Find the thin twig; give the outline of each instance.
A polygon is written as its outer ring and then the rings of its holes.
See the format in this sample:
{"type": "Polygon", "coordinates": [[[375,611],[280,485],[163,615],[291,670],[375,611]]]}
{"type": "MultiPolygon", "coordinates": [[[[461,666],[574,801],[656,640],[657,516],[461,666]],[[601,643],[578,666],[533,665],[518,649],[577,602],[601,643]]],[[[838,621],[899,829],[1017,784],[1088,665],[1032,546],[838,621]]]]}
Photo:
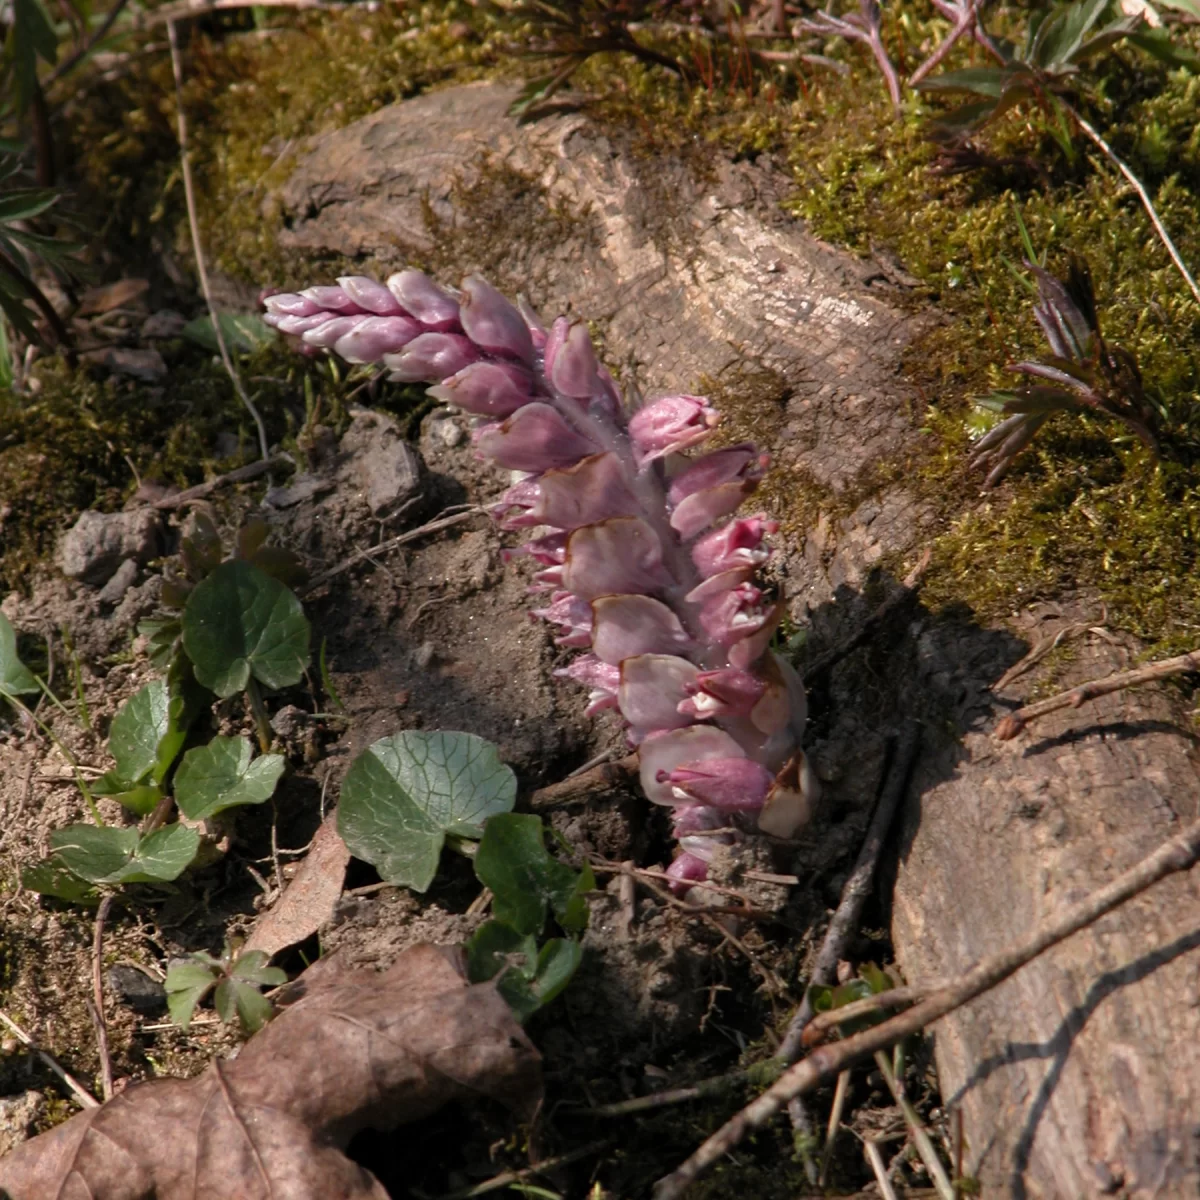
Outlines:
{"type": "Polygon", "coordinates": [[[218,489],[235,484],[249,481],[280,467],[296,465],[290,454],[282,453],[266,459],[261,459],[195,486],[153,502],[149,507],[161,511],[174,510],[196,500],[203,499],[218,489]]]}
{"type": "Polygon", "coordinates": [[[522,1170],[505,1172],[481,1183],[443,1195],[437,1200],[467,1200],[519,1184],[530,1177],[537,1176],[594,1154],[599,1154],[613,1146],[611,1139],[592,1143],[522,1170]]]}
{"type": "Polygon", "coordinates": [[[46,1066],[63,1081],[83,1109],[98,1108],[100,1103],[83,1085],[66,1071],[49,1053],[37,1046],[33,1039],[4,1012],[0,1009],[0,1020],[28,1049],[37,1054],[46,1066]]]}
{"type": "Polygon", "coordinates": [[[229,354],[209,284],[201,240],[190,161],[183,93],[183,79],[176,27],[173,19],[166,19],[177,104],[177,130],[181,156],[182,175],[190,230],[198,277],[209,313],[222,362],[243,404],[251,416],[257,429],[261,458],[268,459],[269,453],[266,432],[261,416],[246,390],[229,354]]]}
{"type": "Polygon", "coordinates": [[[876,1064],[902,1114],[917,1152],[941,1200],[956,1200],[956,1194],[944,1167],[935,1150],[923,1123],[905,1094],[886,1053],[879,1049],[874,1056],[876,1064]]]}
{"type": "Polygon", "coordinates": [[[112,7],[94,33],[67,58],[60,63],[43,82],[43,88],[48,90],[51,85],[71,71],[92,52],[95,48],[109,33],[127,5],[128,0],[116,0],[112,7]]]}
{"type": "Polygon", "coordinates": [[[745,1136],[772,1118],[785,1104],[860,1059],[916,1033],[993,988],[1047,950],[1170,875],[1190,869],[1200,856],[1200,822],[1196,822],[1080,903],[1068,906],[1045,922],[1026,939],[986,959],[924,999],[907,1012],[839,1042],[820,1047],[803,1060],[788,1068],[780,1079],[706,1140],[686,1162],[655,1185],[654,1200],[677,1200],[694,1181],[739,1144],[745,1136]]]}
{"type": "Polygon", "coordinates": [[[1136,191],[1151,222],[1174,264],[1187,284],[1197,302],[1200,303],[1200,289],[1163,224],[1145,187],[1129,166],[1119,158],[1105,139],[1081,114],[1068,103],[1060,100],[1064,108],[1073,118],[1087,137],[1093,142],[1119,171],[1136,191]]]}
{"type": "Polygon", "coordinates": [[[1119,672],[1101,679],[1093,680],[1008,714],[998,724],[994,735],[1000,740],[1010,740],[1018,735],[1029,722],[1047,714],[1068,707],[1079,707],[1088,700],[1127,688],[1184,674],[1200,671],[1200,649],[1180,656],[1124,672],[1119,672]]]}
{"type": "Polygon", "coordinates": [[[827,1127],[818,1180],[818,1186],[824,1188],[833,1150],[840,1127],[850,1080],[850,1070],[839,1072],[827,1127]]]}
{"type": "Polygon", "coordinates": [[[867,1139],[863,1142],[865,1155],[875,1177],[882,1200],[897,1200],[896,1194],[888,1177],[886,1168],[877,1142],[871,1139],[867,1139]]]}
{"type": "MultiPolygon", "coordinates": [[[[840,902],[827,930],[810,976],[810,984],[829,985],[836,981],[837,963],[844,957],[849,940],[854,936],[863,907],[873,888],[876,869],[896,811],[906,788],[920,740],[920,728],[915,722],[909,722],[903,729],[897,741],[892,763],[858,858],[843,888],[840,902]]],[[[780,1047],[779,1056],[786,1063],[794,1062],[801,1052],[805,1027],[814,1016],[810,989],[793,1017],[780,1047]]]]}
{"type": "Polygon", "coordinates": [[[92,959],[92,977],[93,993],[91,1009],[96,1032],[101,1070],[102,1094],[105,1102],[113,1097],[113,1079],[104,1008],[103,967],[102,962],[104,926],[113,903],[112,895],[102,898],[95,917],[92,959]]]}
{"type": "Polygon", "coordinates": [[[464,522],[478,515],[486,513],[486,509],[478,506],[472,506],[453,515],[444,515],[423,525],[356,553],[311,580],[302,594],[306,594],[325,584],[359,563],[375,555],[385,553],[432,533],[464,522]]]}
{"type": "Polygon", "coordinates": [[[907,82],[909,87],[914,87],[945,59],[959,39],[973,27],[977,19],[981,0],[965,0],[965,4],[961,2],[952,5],[951,10],[956,12],[952,29],[946,37],[922,64],[912,73],[907,82]]]}
{"type": "Polygon", "coordinates": [[[353,5],[340,3],[329,3],[324,0],[183,0],[179,3],[169,4],[156,9],[137,13],[132,24],[136,30],[148,29],[188,18],[202,16],[212,12],[236,10],[252,7],[279,8],[302,10],[340,11],[350,9],[353,5]]]}
{"type": "Polygon", "coordinates": [[[804,668],[805,679],[812,680],[830,669],[863,644],[886,618],[916,592],[931,559],[931,549],[926,548],[917,564],[898,588],[870,614],[857,631],[843,642],[821,655],[804,668]]]}
{"type": "Polygon", "coordinates": [[[756,1070],[740,1070],[703,1080],[693,1085],[662,1091],[620,1102],[595,1107],[588,1110],[589,1115],[607,1117],[623,1117],[725,1093],[740,1085],[753,1080],[763,1083],[761,1066],[756,1070]]]}

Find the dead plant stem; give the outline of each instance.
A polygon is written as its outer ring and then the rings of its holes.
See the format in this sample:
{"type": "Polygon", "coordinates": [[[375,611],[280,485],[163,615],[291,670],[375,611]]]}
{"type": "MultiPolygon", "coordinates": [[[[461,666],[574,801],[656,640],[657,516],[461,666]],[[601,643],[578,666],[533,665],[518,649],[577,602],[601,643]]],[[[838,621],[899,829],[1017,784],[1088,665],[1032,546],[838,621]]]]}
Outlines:
{"type": "Polygon", "coordinates": [[[165,497],[152,503],[150,507],[159,511],[167,511],[179,508],[191,502],[205,498],[213,492],[223,487],[252,480],[278,467],[295,466],[294,460],[287,454],[279,454],[270,458],[258,460],[173,495],[165,497]]]}
{"type": "Polygon", "coordinates": [[[787,1069],[777,1081],[711,1136],[676,1170],[656,1183],[653,1200],[678,1200],[695,1180],[734,1148],[753,1130],[762,1126],[792,1100],[853,1063],[918,1032],[1001,983],[1038,956],[1169,875],[1190,869],[1200,855],[1200,822],[1195,822],[1128,870],[1078,904],[1067,906],[1040,926],[1028,938],[979,963],[902,1014],[844,1040],[818,1048],[806,1058],[787,1069]]]}
{"type": "Polygon", "coordinates": [[[4,1012],[0,1009],[0,1020],[21,1043],[38,1056],[49,1069],[66,1085],[82,1108],[98,1108],[100,1103],[86,1088],[60,1065],[49,1053],[37,1046],[31,1037],[4,1012]]]}
{"type": "Polygon", "coordinates": [[[1080,706],[1088,700],[1127,688],[1192,672],[1200,672],[1200,649],[1183,655],[1088,682],[1010,713],[999,722],[994,735],[1000,740],[1012,740],[1033,720],[1063,708],[1080,706]]]}
{"type": "Polygon", "coordinates": [[[184,107],[182,66],[175,21],[170,18],[166,20],[175,87],[177,110],[177,131],[180,148],[182,173],[189,224],[198,277],[212,323],[214,335],[224,367],[242,402],[255,423],[262,460],[269,459],[269,452],[265,426],[236,369],[228,350],[210,288],[201,240],[190,160],[186,119],[184,107]]]}
{"type": "Polygon", "coordinates": [[[113,903],[113,898],[110,894],[102,899],[95,916],[92,958],[92,1016],[96,1032],[101,1071],[102,1093],[105,1102],[113,1097],[113,1079],[104,1006],[103,969],[103,940],[105,924],[113,903]]]}

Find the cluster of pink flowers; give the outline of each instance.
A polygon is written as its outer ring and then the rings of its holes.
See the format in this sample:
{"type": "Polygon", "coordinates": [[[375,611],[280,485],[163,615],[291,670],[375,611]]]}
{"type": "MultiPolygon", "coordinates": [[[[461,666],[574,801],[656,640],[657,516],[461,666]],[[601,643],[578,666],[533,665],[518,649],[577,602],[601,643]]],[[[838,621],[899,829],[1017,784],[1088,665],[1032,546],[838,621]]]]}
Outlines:
{"type": "Polygon", "coordinates": [[[520,475],[491,509],[501,528],[538,534],[518,551],[537,563],[535,590],[545,594],[534,614],[559,627],[558,644],[586,651],[560,673],[590,689],[589,714],[615,707],[627,722],[630,742],[639,748],[641,784],[650,800],[669,807],[680,850],[668,870],[681,889],[703,879],[716,843],[733,841],[745,827],[788,838],[807,820],[817,787],[798,748],[806,717],[804,687],[791,665],[768,648],[784,607],[754,582],[770,551],[763,539],[778,527],[763,514],[737,518],[736,511],[761,480],[767,461],[750,442],[689,455],[710,436],[720,417],[702,396],[671,395],[648,402],[630,414],[609,371],[599,362],[585,325],[559,317],[548,331],[527,306],[516,307],[480,277],[469,277],[455,294],[410,269],[380,282],[358,276],[265,299],[266,321],[313,352],[328,349],[350,363],[381,363],[395,380],[431,382],[430,395],[475,417],[474,444],[479,454],[520,475]]]}

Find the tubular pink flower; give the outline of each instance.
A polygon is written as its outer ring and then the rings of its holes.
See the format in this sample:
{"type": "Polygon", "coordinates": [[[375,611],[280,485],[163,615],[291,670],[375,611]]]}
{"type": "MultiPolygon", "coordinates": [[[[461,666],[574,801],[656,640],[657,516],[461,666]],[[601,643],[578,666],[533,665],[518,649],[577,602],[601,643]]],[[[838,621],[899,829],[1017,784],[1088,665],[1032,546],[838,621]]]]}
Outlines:
{"type": "Polygon", "coordinates": [[[704,398],[687,395],[662,397],[643,407],[629,419],[629,432],[633,445],[635,459],[639,466],[669,454],[679,453],[706,439],[720,420],[720,415],[704,398]]]}
{"type": "Polygon", "coordinates": [[[770,550],[762,544],[763,535],[776,533],[779,527],[777,522],[768,519],[765,514],[761,513],[751,517],[735,519],[699,538],[693,546],[691,552],[693,561],[702,576],[707,578],[735,568],[743,567],[758,568],[769,558],[770,550]]]}
{"type": "Polygon", "coordinates": [[[588,651],[557,673],[588,688],[588,714],[618,708],[639,751],[642,787],[652,802],[670,807],[681,852],[668,870],[679,892],[704,878],[715,847],[754,827],[786,839],[807,820],[817,793],[816,779],[798,747],[807,709],[802,684],[790,665],[768,649],[785,607],[754,582],[771,552],[763,538],[779,529],[765,514],[739,518],[734,513],[765,475],[768,459],[750,442],[688,457],[716,426],[720,415],[702,396],[663,396],[629,415],[616,382],[597,357],[584,324],[559,317],[548,330],[523,299],[515,306],[482,279],[470,276],[454,294],[418,271],[401,271],[382,284],[360,275],[297,293],[264,294],[265,320],[311,353],[331,351],[354,363],[381,363],[395,380],[431,383],[430,395],[475,417],[474,447],[500,467],[525,473],[489,509],[503,530],[537,529],[539,536],[503,557],[533,559],[533,591],[550,592],[532,614],[558,628],[557,645],[588,651]]]}

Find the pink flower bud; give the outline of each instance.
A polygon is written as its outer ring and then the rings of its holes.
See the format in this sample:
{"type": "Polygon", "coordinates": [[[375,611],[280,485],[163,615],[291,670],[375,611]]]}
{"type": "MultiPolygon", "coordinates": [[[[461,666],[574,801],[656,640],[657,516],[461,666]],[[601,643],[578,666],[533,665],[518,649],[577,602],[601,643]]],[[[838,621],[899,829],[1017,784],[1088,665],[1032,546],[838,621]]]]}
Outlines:
{"type": "Polygon", "coordinates": [[[761,479],[767,464],[767,456],[760,455],[753,443],[740,443],[708,454],[693,462],[672,479],[668,493],[668,501],[674,508],[693,493],[726,484],[752,479],[756,482],[761,479]]]}
{"type": "MultiPolygon", "coordinates": [[[[520,547],[512,549],[503,549],[501,553],[502,561],[509,562],[515,558],[527,555],[544,566],[559,565],[565,562],[567,535],[566,531],[557,531],[539,538],[534,539],[520,547]]],[[[493,509],[493,516],[497,515],[493,509]]]]}
{"type": "Polygon", "coordinates": [[[305,344],[316,349],[331,349],[338,340],[356,328],[362,316],[339,316],[327,320],[303,332],[302,339],[305,344]]]}
{"type": "Polygon", "coordinates": [[[677,856],[668,867],[666,873],[673,880],[669,885],[672,891],[681,896],[691,890],[695,883],[701,882],[707,878],[707,863],[695,855],[685,851],[677,856]]]}
{"type": "Polygon", "coordinates": [[[757,487],[758,477],[751,477],[738,482],[731,482],[692,493],[682,499],[672,512],[670,523],[684,541],[688,541],[722,518],[733,513],[757,487]]]}
{"type": "Polygon", "coordinates": [[[732,568],[705,579],[685,596],[686,602],[694,604],[703,603],[723,592],[730,590],[749,580],[753,574],[753,568],[748,566],[732,568]]]}
{"type": "Polygon", "coordinates": [[[399,353],[384,355],[384,364],[391,370],[391,378],[396,381],[437,383],[461,371],[480,358],[479,352],[467,337],[450,333],[423,333],[412,340],[399,353]]]}
{"type": "Polygon", "coordinates": [[[784,614],[785,608],[783,602],[778,602],[764,613],[760,619],[753,619],[741,627],[745,634],[730,646],[728,652],[729,664],[737,668],[747,669],[755,664],[767,649],[776,629],[784,614]],[[757,628],[753,627],[757,620],[757,628]]]}
{"type": "Polygon", "coordinates": [[[662,545],[653,529],[640,517],[619,517],[584,526],[573,532],[568,540],[566,564],[563,570],[563,586],[578,596],[590,600],[603,596],[646,594],[669,586],[672,579],[663,562],[662,545]]]}
{"type": "Polygon", "coordinates": [[[462,289],[464,294],[460,309],[460,317],[464,331],[482,349],[491,353],[518,358],[532,365],[533,359],[533,343],[529,328],[518,310],[494,288],[479,276],[471,276],[464,280],[462,289]]]}
{"type": "Polygon", "coordinates": [[[737,567],[758,567],[768,559],[771,550],[761,544],[764,534],[772,534],[778,531],[779,525],[761,513],[750,517],[737,519],[701,537],[692,548],[692,560],[703,577],[707,578],[737,567]]]}
{"type": "Polygon", "coordinates": [[[523,480],[508,490],[491,512],[501,520],[502,529],[511,529],[548,525],[569,531],[611,517],[634,515],[639,511],[638,501],[628,487],[620,460],[613,453],[590,456],[573,465],[547,471],[535,480],[523,480]]]}
{"type": "Polygon", "coordinates": [[[593,652],[604,662],[617,665],[627,658],[642,654],[683,654],[692,646],[692,642],[675,613],[666,605],[655,599],[640,595],[608,595],[592,601],[591,610],[593,622],[592,635],[593,652]]]}
{"type": "Polygon", "coordinates": [[[445,290],[439,286],[423,272],[410,269],[391,275],[386,282],[387,289],[406,311],[430,330],[436,332],[454,332],[461,328],[459,302],[445,290]]]}
{"type": "Polygon", "coordinates": [[[575,399],[588,399],[599,387],[596,355],[586,328],[582,323],[569,321],[561,316],[554,323],[545,347],[544,355],[545,371],[552,385],[558,392],[575,399]]]}
{"type": "Polygon", "coordinates": [[[455,405],[472,414],[497,418],[507,417],[532,400],[533,376],[522,368],[510,363],[488,362],[475,362],[428,390],[429,395],[446,403],[455,405]]]}
{"type": "Polygon", "coordinates": [[[422,326],[411,318],[392,316],[372,316],[358,319],[356,326],[336,340],[333,346],[333,351],[349,364],[378,363],[385,355],[399,351],[422,332],[422,326]]]}
{"type": "Polygon", "coordinates": [[[536,312],[523,295],[519,295],[517,299],[517,307],[530,331],[532,341],[535,351],[543,353],[549,336],[536,312]]]}
{"type": "Polygon", "coordinates": [[[620,679],[620,669],[602,662],[593,655],[584,655],[565,668],[555,671],[556,675],[570,678],[590,688],[589,703],[584,715],[593,716],[599,712],[618,707],[617,690],[620,679]]]}
{"type": "Polygon", "coordinates": [[[697,803],[686,803],[672,809],[671,814],[672,831],[677,838],[713,831],[727,827],[729,818],[726,814],[711,806],[697,803]]]}
{"type": "Polygon", "coordinates": [[[709,805],[728,812],[747,812],[760,810],[774,782],[774,774],[744,755],[682,764],[669,771],[659,771],[659,781],[669,783],[676,798],[683,801],[709,805]]]}
{"type": "Polygon", "coordinates": [[[645,406],[631,417],[628,426],[633,445],[634,454],[639,466],[669,454],[681,452],[707,438],[721,417],[702,397],[680,395],[664,397],[645,406]]]}
{"type": "Polygon", "coordinates": [[[766,620],[770,611],[770,605],[763,603],[764,593],[753,584],[743,583],[709,599],[701,608],[699,618],[701,626],[717,644],[728,647],[736,641],[758,631],[766,620]]]}
{"type": "Polygon", "coordinates": [[[346,276],[338,278],[338,283],[350,300],[363,310],[382,316],[404,316],[408,314],[388,289],[377,281],[365,276],[346,276]]]}
{"type": "Polygon", "coordinates": [[[285,316],[308,317],[326,310],[307,296],[293,293],[280,293],[264,298],[262,302],[268,316],[285,316]]]}
{"type": "Polygon", "coordinates": [[[323,310],[319,313],[309,316],[274,316],[267,314],[264,318],[265,323],[274,327],[282,333],[293,336],[297,336],[337,318],[332,317],[328,311],[323,310]]]}
{"type": "Polygon", "coordinates": [[[573,463],[598,449],[586,437],[575,431],[552,406],[534,401],[524,406],[502,423],[485,425],[474,432],[473,437],[479,451],[502,467],[525,471],[540,471],[573,463]]]}
{"type": "Polygon", "coordinates": [[[344,289],[338,286],[319,285],[303,289],[300,295],[308,299],[322,309],[347,315],[363,313],[364,309],[354,302],[344,289]]]}

